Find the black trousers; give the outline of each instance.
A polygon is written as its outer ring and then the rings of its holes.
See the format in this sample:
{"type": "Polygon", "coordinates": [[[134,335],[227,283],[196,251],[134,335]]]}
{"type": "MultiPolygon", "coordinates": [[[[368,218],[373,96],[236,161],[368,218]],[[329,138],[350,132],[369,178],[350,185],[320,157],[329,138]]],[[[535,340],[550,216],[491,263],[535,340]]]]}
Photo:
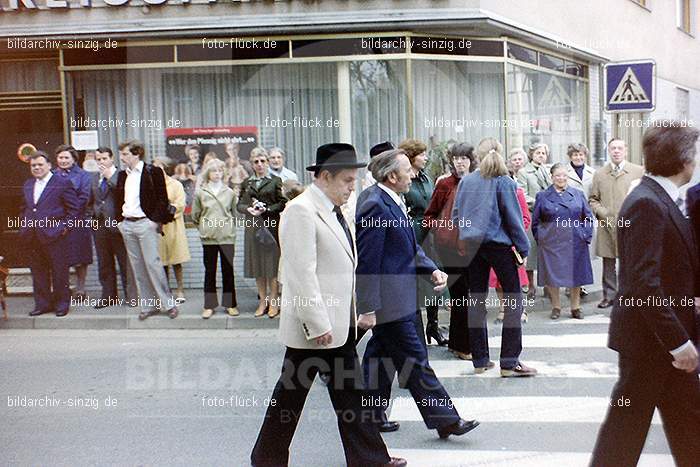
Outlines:
{"type": "MultiPolygon", "coordinates": [[[[251,456],[252,466],[288,466],[289,448],[304,406],[310,388],[318,373],[326,385],[337,419],[347,465],[353,467],[378,466],[389,462],[390,458],[378,428],[378,424],[371,406],[368,395],[364,388],[362,372],[355,347],[354,330],[350,330],[347,342],[342,347],[331,349],[299,349],[287,348],[281,375],[272,394],[275,405],[270,404],[251,456]]],[[[319,414],[309,414],[311,420],[319,420],[319,414]]]]}
{"type": "Polygon", "coordinates": [[[234,254],[234,244],[227,244],[223,245],[203,245],[203,261],[205,269],[204,294],[204,308],[209,309],[215,309],[219,304],[216,284],[217,256],[220,256],[220,260],[222,275],[222,283],[223,289],[221,305],[226,308],[236,307],[237,303],[234,282],[233,260],[234,254]]]}
{"type": "Polygon", "coordinates": [[[523,309],[523,302],[517,267],[510,246],[492,243],[483,243],[478,248],[474,257],[468,267],[470,299],[474,301],[468,313],[470,345],[472,352],[474,367],[485,367],[490,360],[488,338],[488,333],[486,321],[487,311],[485,301],[488,295],[488,283],[490,268],[493,268],[502,286],[506,301],[505,312],[502,330],[502,337],[500,357],[500,365],[502,369],[511,369],[518,364],[522,348],[522,336],[521,317],[523,309]]]}
{"type": "Polygon", "coordinates": [[[676,464],[680,467],[697,467],[700,462],[700,382],[697,374],[691,374],[675,369],[667,359],[656,356],[648,356],[644,358],[631,358],[619,355],[619,378],[611,396],[610,406],[605,420],[599,432],[591,463],[593,467],[617,467],[636,466],[645,442],[655,407],[659,410],[667,439],[676,464]]]}
{"type": "Polygon", "coordinates": [[[69,245],[65,235],[48,244],[42,244],[33,236],[34,240],[27,242],[27,254],[32,275],[35,309],[46,312],[58,312],[68,310],[70,306],[69,271],[68,260],[66,250],[69,245]]]}
{"type": "Polygon", "coordinates": [[[454,249],[450,249],[438,246],[436,249],[444,270],[448,275],[448,288],[450,293],[451,303],[449,334],[449,342],[448,347],[452,350],[468,354],[471,352],[470,347],[468,315],[469,278],[466,258],[458,255],[458,252],[454,249]]]}
{"type": "Polygon", "coordinates": [[[128,300],[136,299],[136,288],[134,283],[130,288],[128,281],[127,272],[129,268],[125,246],[121,234],[118,230],[112,231],[104,228],[100,228],[94,232],[94,238],[96,249],[98,264],[98,275],[102,290],[102,298],[117,297],[117,276],[115,264],[115,257],[119,267],[119,271],[124,297],[128,300]]]}

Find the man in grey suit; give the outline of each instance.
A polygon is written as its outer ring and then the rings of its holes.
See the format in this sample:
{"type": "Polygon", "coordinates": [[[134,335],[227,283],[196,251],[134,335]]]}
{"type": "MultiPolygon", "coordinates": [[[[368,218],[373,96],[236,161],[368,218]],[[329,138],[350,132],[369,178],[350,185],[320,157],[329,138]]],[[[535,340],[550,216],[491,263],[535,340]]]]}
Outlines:
{"type": "Polygon", "coordinates": [[[98,166],[98,170],[92,178],[91,189],[91,198],[88,206],[93,218],[97,224],[93,231],[97,254],[99,270],[99,278],[102,288],[101,299],[93,306],[98,309],[117,304],[116,300],[118,296],[115,260],[118,264],[124,296],[127,302],[137,298],[136,288],[132,273],[126,274],[130,268],[122,236],[117,227],[115,198],[114,191],[117,183],[118,171],[114,163],[113,151],[108,147],[99,147],[96,152],[96,162],[98,166]]]}

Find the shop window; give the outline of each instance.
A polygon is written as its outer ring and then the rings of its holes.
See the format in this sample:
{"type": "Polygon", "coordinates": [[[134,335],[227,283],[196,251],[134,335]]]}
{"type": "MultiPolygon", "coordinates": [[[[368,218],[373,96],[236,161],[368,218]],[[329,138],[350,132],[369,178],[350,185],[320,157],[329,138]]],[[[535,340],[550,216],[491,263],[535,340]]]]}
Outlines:
{"type": "Polygon", "coordinates": [[[504,105],[503,65],[499,63],[436,61],[415,60],[412,64],[413,73],[414,135],[432,146],[452,141],[465,142],[475,146],[483,137],[494,137],[503,142],[505,135],[503,120],[505,118],[504,105]]]}
{"type": "Polygon", "coordinates": [[[508,46],[508,57],[518,60],[536,65],[538,64],[537,51],[515,44],[509,43],[508,46]]]}
{"type": "Polygon", "coordinates": [[[407,95],[409,91],[406,86],[406,63],[402,60],[387,60],[383,61],[372,61],[350,62],[350,69],[352,120],[352,141],[360,155],[367,155],[371,147],[380,142],[389,140],[396,144],[402,139],[406,137],[407,119],[407,95]]]}
{"type": "Polygon", "coordinates": [[[542,141],[548,144],[551,150],[551,162],[566,161],[566,148],[570,143],[581,142],[587,144],[586,131],[586,84],[578,79],[557,76],[544,72],[509,64],[507,77],[509,92],[507,98],[508,119],[509,150],[518,147],[526,148],[535,141],[542,141]]]}

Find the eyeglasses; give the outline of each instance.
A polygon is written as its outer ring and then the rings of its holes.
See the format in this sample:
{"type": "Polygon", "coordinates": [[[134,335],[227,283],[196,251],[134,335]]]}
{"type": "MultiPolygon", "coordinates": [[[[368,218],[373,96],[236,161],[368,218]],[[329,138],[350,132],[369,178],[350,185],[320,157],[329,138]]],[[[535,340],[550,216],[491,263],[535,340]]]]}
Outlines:
{"type": "Polygon", "coordinates": [[[267,162],[266,160],[256,160],[252,161],[252,164],[263,164],[267,162]]]}

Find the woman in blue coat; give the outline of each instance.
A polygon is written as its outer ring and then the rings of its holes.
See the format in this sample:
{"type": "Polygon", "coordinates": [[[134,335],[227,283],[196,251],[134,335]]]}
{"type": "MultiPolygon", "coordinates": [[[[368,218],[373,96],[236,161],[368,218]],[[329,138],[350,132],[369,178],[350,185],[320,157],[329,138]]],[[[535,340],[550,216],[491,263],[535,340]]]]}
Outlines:
{"type": "Polygon", "coordinates": [[[75,225],[70,226],[68,236],[68,248],[67,255],[69,266],[75,267],[77,277],[76,298],[86,298],[85,285],[88,265],[92,263],[92,236],[90,224],[90,216],[86,213],[91,193],[91,174],[78,166],[78,154],[74,147],[67,145],[61,145],[56,148],[55,153],[57,169],[54,174],[66,178],[71,182],[77,193],[79,201],[79,213],[75,220],[75,225]]]}
{"type": "Polygon", "coordinates": [[[568,186],[568,170],[564,164],[556,163],[551,169],[553,184],[545,190],[537,193],[532,220],[532,232],[538,246],[538,285],[545,286],[548,290],[552,306],[551,319],[558,319],[561,313],[561,305],[559,293],[559,287],[571,288],[571,317],[578,319],[584,319],[580,306],[580,286],[593,283],[593,277],[589,251],[589,245],[592,239],[594,218],[583,191],[568,186]]]}

